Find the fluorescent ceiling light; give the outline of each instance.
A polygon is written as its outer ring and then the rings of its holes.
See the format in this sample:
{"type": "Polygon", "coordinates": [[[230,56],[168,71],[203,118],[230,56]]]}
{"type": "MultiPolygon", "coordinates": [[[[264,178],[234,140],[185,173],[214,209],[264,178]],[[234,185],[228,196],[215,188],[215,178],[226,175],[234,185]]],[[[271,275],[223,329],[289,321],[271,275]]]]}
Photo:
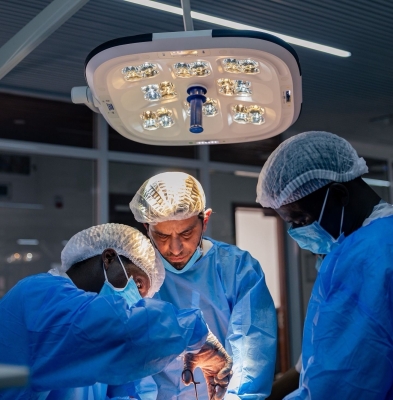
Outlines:
{"type": "Polygon", "coordinates": [[[386,187],[390,187],[391,185],[392,184],[388,181],[384,180],[373,179],[369,178],[363,178],[364,182],[371,186],[386,187]]]}
{"type": "Polygon", "coordinates": [[[254,178],[259,178],[259,172],[243,171],[236,171],[233,173],[237,176],[247,177],[254,178]]]}
{"type": "Polygon", "coordinates": [[[18,239],[17,242],[18,245],[38,245],[39,243],[40,242],[36,239],[18,239]]]}
{"type": "MultiPolygon", "coordinates": [[[[351,53],[350,52],[308,41],[271,31],[266,30],[224,19],[215,17],[202,13],[191,11],[191,17],[194,19],[240,30],[252,30],[267,33],[276,36],[289,43],[303,47],[341,57],[350,57],[351,53]]],[[[125,0],[125,1],[139,5],[156,9],[178,15],[183,15],[183,11],[181,7],[176,7],[150,0],[125,0]]]]}

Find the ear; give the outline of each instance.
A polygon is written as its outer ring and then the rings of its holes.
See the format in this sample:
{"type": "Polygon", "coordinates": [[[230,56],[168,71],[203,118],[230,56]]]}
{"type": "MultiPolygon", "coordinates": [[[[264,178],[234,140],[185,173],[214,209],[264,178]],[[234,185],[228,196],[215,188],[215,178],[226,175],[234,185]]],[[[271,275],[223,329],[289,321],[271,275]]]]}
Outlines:
{"type": "Polygon", "coordinates": [[[143,223],[143,225],[146,230],[146,233],[148,237],[149,235],[149,224],[145,223],[143,223]]]}
{"type": "Polygon", "coordinates": [[[347,188],[347,187],[340,183],[334,183],[328,188],[334,193],[334,197],[339,201],[341,205],[345,207],[349,202],[349,192],[347,188]]]}
{"type": "Polygon", "coordinates": [[[105,268],[107,271],[110,265],[117,257],[117,253],[114,249],[110,248],[108,248],[103,251],[102,256],[103,263],[105,267],[105,268]]]}
{"type": "Polygon", "coordinates": [[[204,227],[203,228],[203,232],[205,232],[206,231],[208,222],[212,213],[212,209],[210,208],[205,211],[205,213],[203,223],[204,227]]]}

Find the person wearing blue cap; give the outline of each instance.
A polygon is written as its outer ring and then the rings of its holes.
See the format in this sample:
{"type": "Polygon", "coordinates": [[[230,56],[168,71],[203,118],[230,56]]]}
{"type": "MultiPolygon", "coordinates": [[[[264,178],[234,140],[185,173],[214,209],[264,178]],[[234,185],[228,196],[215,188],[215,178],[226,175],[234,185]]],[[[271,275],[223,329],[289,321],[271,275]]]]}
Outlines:
{"type": "MultiPolygon", "coordinates": [[[[266,285],[264,273],[259,262],[247,252],[233,245],[220,242],[204,236],[212,210],[206,208],[205,194],[199,181],[188,174],[180,172],[166,172],[152,177],[144,182],[131,201],[130,206],[136,220],[144,224],[151,241],[156,248],[166,270],[164,283],[155,297],[170,302],[180,308],[196,307],[200,308],[209,327],[233,359],[233,373],[225,399],[230,400],[242,399],[265,400],[271,390],[276,360],[277,336],[276,312],[272,298],[266,285]]],[[[183,361],[179,357],[174,360],[160,373],[153,376],[158,388],[157,400],[185,400],[195,396],[194,388],[184,386],[180,378],[183,367],[183,361]]],[[[198,387],[198,396],[200,400],[209,400],[210,396],[200,370],[195,370],[195,380],[202,382],[198,387]]]]}
{"type": "MultiPolygon", "coordinates": [[[[195,366],[201,368],[209,382],[209,388],[215,400],[223,398],[230,377],[232,362],[229,356],[208,329],[200,311],[195,309],[179,310],[167,303],[149,298],[161,287],[165,274],[164,269],[149,240],[138,231],[128,226],[119,224],[102,224],[79,232],[69,240],[61,254],[61,267],[48,273],[27,277],[10,290],[0,302],[0,363],[30,366],[30,384],[27,388],[6,390],[0,393],[0,399],[75,400],[98,400],[131,398],[139,381],[161,370],[176,357],[183,353],[185,373],[195,366]]],[[[155,390],[154,382],[148,388],[155,390]]]]}
{"type": "Polygon", "coordinates": [[[360,177],[368,171],[365,160],[357,155],[356,151],[346,140],[328,132],[313,131],[299,134],[283,142],[271,155],[262,169],[257,186],[257,199],[263,207],[273,208],[291,226],[287,233],[303,248],[324,257],[310,298],[304,327],[302,353],[302,366],[299,388],[284,398],[288,400],[327,400],[333,399],[380,400],[393,399],[393,206],[383,201],[360,177]]]}

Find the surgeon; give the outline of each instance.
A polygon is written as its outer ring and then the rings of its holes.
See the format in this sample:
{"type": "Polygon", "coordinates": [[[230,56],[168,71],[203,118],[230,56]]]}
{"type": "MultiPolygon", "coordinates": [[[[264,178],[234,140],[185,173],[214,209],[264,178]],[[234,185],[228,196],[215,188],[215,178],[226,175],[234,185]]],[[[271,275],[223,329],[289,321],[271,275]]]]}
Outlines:
{"type": "Polygon", "coordinates": [[[23,389],[14,389],[0,392],[0,399],[95,400],[129,398],[133,385],[129,384],[162,370],[170,362],[185,351],[196,354],[185,354],[186,366],[196,363],[202,370],[210,383],[209,387],[214,399],[221,399],[225,392],[225,385],[231,373],[231,360],[217,340],[208,330],[199,310],[192,309],[178,310],[169,303],[151,299],[142,299],[143,296],[151,297],[160,287],[164,278],[164,269],[148,239],[135,229],[121,224],[104,224],[81,231],[72,237],[63,250],[61,256],[62,263],[60,269],[26,278],[18,283],[0,302],[0,364],[29,365],[31,373],[30,387],[23,389]]]}
{"type": "MultiPolygon", "coordinates": [[[[131,201],[130,206],[136,220],[144,224],[151,241],[158,250],[166,271],[164,283],[155,297],[170,302],[180,308],[187,307],[200,308],[210,329],[233,358],[233,376],[229,384],[225,400],[241,399],[263,400],[269,395],[273,379],[276,355],[276,313],[272,299],[266,285],[264,274],[259,263],[246,252],[232,245],[216,241],[203,236],[213,210],[205,208],[205,195],[200,183],[190,175],[178,172],[169,172],[154,176],[144,183],[131,201]]],[[[185,386],[180,378],[183,367],[182,359],[176,358],[163,372],[154,376],[158,389],[158,400],[181,400],[195,398],[195,391],[193,386],[185,386]]],[[[202,384],[196,386],[199,400],[209,399],[201,370],[194,370],[194,379],[202,384]]]]}
{"type": "Polygon", "coordinates": [[[287,396],[286,400],[303,399],[342,399],[375,400],[393,399],[393,206],[383,201],[360,177],[369,171],[365,162],[347,141],[331,133],[325,132],[305,132],[286,140],[271,154],[260,174],[257,190],[257,200],[265,207],[273,208],[291,226],[288,233],[302,248],[324,256],[309,302],[304,328],[302,355],[302,368],[299,388],[287,396]]]}

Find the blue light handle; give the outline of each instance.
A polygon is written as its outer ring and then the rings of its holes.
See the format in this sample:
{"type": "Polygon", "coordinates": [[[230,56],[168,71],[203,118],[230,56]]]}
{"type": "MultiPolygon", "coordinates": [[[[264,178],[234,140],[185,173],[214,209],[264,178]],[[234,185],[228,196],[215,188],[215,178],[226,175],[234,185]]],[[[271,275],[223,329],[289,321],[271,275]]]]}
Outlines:
{"type": "Polygon", "coordinates": [[[192,86],[187,89],[188,96],[187,99],[190,105],[190,125],[189,132],[196,134],[203,132],[202,119],[202,109],[203,103],[207,100],[205,95],[207,91],[206,87],[200,86],[192,86]]]}

